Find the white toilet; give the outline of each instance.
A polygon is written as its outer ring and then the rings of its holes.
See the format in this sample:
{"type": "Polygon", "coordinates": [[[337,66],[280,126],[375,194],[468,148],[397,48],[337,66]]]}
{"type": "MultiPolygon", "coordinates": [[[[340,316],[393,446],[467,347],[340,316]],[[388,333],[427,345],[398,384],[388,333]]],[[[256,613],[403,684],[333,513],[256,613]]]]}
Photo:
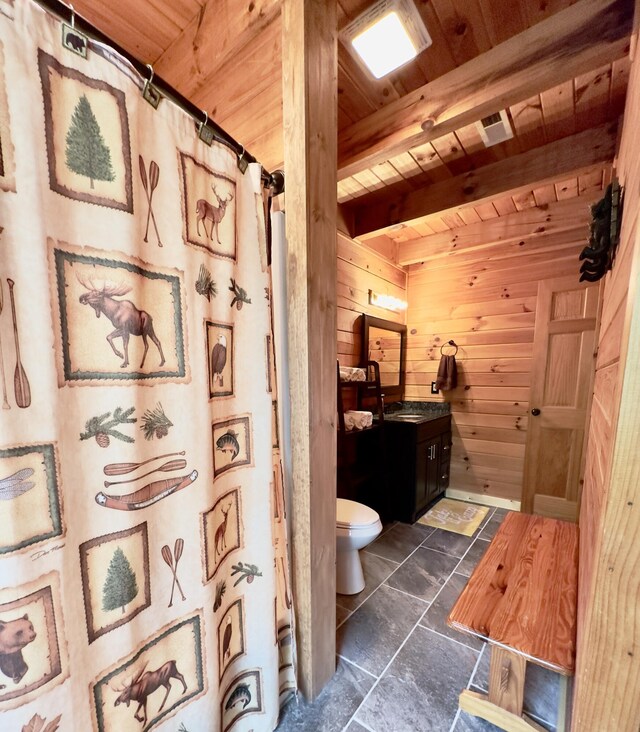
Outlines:
{"type": "Polygon", "coordinates": [[[381,533],[382,525],[378,513],[369,507],[354,501],[337,498],[336,538],[337,550],[336,562],[337,566],[336,587],[337,593],[347,595],[357,594],[364,589],[365,583],[360,559],[358,551],[372,542],[381,533]]]}

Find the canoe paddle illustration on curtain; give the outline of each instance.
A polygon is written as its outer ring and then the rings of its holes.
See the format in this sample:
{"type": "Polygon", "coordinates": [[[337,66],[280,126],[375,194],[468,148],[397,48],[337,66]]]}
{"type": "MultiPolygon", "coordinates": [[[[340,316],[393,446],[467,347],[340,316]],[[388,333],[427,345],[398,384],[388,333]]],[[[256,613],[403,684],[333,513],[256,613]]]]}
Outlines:
{"type": "Polygon", "coordinates": [[[153,461],[166,458],[186,455],[185,451],[181,451],[152,457],[140,463],[130,462],[112,463],[104,466],[103,471],[105,475],[110,476],[124,475],[133,472],[137,469],[153,461]]]}
{"type": "MultiPolygon", "coordinates": [[[[119,510],[139,510],[155,503],[191,485],[198,478],[198,470],[193,470],[189,474],[165,479],[156,480],[129,494],[117,496],[107,494],[101,491],[95,497],[96,502],[102,506],[119,510]]],[[[105,489],[115,485],[125,484],[141,480],[159,472],[171,472],[184,469],[188,463],[185,459],[175,459],[166,462],[141,475],[118,481],[104,481],[105,489]]],[[[165,455],[150,459],[141,463],[116,463],[105,466],[104,471],[107,476],[128,474],[135,471],[140,467],[150,462],[170,455],[165,455]]],[[[175,454],[183,455],[185,451],[175,454]]]]}
{"type": "MultiPolygon", "coordinates": [[[[1,334],[0,332],[0,375],[2,380],[3,400],[3,404],[2,408],[6,410],[10,409],[10,405],[7,396],[6,377],[5,372],[3,348],[1,334]]],[[[4,305],[4,295],[2,281],[0,278],[0,317],[2,313],[4,305]]]]}
{"type": "Polygon", "coordinates": [[[164,545],[161,550],[161,554],[163,559],[170,569],[173,577],[170,599],[168,607],[172,607],[175,587],[177,587],[184,602],[186,599],[177,575],[178,564],[184,549],[184,541],[181,537],[175,540],[173,555],[169,545],[164,545]]]}
{"type": "Polygon", "coordinates": [[[141,509],[151,505],[169,496],[182,490],[192,484],[198,478],[198,471],[194,470],[190,473],[183,476],[153,481],[142,488],[129,494],[118,496],[110,495],[101,491],[96,495],[95,499],[98,504],[104,507],[127,511],[141,509]]]}
{"type": "Polygon", "coordinates": [[[152,221],[159,247],[163,246],[160,237],[152,205],[153,194],[159,182],[160,170],[158,165],[153,159],[150,163],[148,176],[147,177],[146,165],[142,156],[143,155],[139,155],[139,166],[140,174],[148,205],[147,212],[144,242],[148,243],[148,235],[150,220],[152,221]]]}
{"type": "Polygon", "coordinates": [[[9,286],[13,326],[16,354],[16,365],[14,375],[14,392],[17,406],[21,408],[26,408],[30,406],[31,402],[31,391],[29,381],[22,363],[21,359],[17,320],[15,303],[14,290],[15,282],[11,279],[6,279],[9,286]]]}

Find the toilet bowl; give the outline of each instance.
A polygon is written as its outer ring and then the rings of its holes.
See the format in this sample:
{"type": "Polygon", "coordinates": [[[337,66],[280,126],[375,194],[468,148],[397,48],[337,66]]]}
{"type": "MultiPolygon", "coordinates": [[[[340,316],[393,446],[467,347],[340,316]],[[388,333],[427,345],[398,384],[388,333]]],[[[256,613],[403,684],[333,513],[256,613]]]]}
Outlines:
{"type": "Polygon", "coordinates": [[[336,536],[336,591],[340,594],[351,595],[359,593],[364,589],[365,583],[359,554],[359,550],[371,543],[380,533],[382,529],[380,518],[376,511],[365,505],[353,501],[337,498],[336,536]]]}

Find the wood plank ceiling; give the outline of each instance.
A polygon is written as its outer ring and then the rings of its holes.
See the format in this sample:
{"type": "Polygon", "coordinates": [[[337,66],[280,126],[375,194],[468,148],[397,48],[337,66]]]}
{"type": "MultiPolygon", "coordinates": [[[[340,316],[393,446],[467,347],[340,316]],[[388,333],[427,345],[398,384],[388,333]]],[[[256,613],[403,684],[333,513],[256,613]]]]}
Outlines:
{"type": "MultiPolygon", "coordinates": [[[[442,134],[419,144],[394,143],[390,156],[376,154],[374,164],[359,163],[342,167],[338,189],[338,201],[346,204],[345,212],[356,206],[380,205],[387,195],[395,211],[397,200],[443,182],[459,180],[465,189],[465,175],[618,118],[624,105],[629,69],[627,54],[633,4],[630,0],[579,0],[577,9],[573,0],[415,0],[434,43],[414,61],[379,81],[372,78],[339,43],[338,124],[342,162],[353,159],[351,141],[367,134],[368,124],[380,126],[387,109],[393,121],[403,118],[402,102],[439,78],[446,84],[454,71],[469,86],[472,71],[484,62],[493,75],[484,84],[495,87],[518,73],[518,47],[538,49],[553,32],[564,33],[557,46],[575,45],[570,54],[548,43],[550,77],[544,76],[545,64],[540,64],[540,81],[526,97],[520,98],[527,84],[521,81],[504,94],[518,99],[506,107],[515,137],[494,147],[485,148],[474,124],[435,123],[435,129],[454,127],[442,134]],[[580,72],[566,79],[558,68],[580,68],[580,72]],[[499,75],[494,65],[503,60],[499,75]]],[[[75,0],[76,10],[144,63],[152,63],[157,74],[206,111],[271,170],[282,164],[281,1],[273,0],[75,0]]],[[[385,226],[358,232],[363,238],[376,236],[370,245],[390,249],[398,243],[603,188],[611,172],[605,163],[545,179],[544,184],[507,191],[474,205],[474,197],[440,216],[430,210],[407,226],[390,216],[385,226]]],[[[370,4],[372,0],[338,0],[339,28],[344,26],[370,4]]],[[[460,119],[474,120],[487,113],[482,102],[476,100],[477,116],[461,114],[460,119]]],[[[461,85],[461,97],[469,92],[461,85]]]]}

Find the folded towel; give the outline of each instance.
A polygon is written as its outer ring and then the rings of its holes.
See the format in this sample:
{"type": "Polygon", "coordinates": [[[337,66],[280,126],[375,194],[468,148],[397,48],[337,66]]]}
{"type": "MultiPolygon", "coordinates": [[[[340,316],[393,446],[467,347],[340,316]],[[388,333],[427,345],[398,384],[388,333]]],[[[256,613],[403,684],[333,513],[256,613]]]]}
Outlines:
{"type": "Polygon", "coordinates": [[[341,381],[349,382],[352,381],[366,381],[366,375],[365,370],[361,368],[349,367],[340,367],[340,377],[341,381]]]}
{"type": "Polygon", "coordinates": [[[373,414],[368,411],[360,411],[350,410],[345,412],[344,417],[346,431],[357,430],[361,430],[372,426],[373,414]]]}
{"type": "Polygon", "coordinates": [[[440,360],[436,381],[436,387],[440,390],[448,390],[455,389],[457,385],[457,369],[455,357],[454,355],[443,355],[440,360]]]}

